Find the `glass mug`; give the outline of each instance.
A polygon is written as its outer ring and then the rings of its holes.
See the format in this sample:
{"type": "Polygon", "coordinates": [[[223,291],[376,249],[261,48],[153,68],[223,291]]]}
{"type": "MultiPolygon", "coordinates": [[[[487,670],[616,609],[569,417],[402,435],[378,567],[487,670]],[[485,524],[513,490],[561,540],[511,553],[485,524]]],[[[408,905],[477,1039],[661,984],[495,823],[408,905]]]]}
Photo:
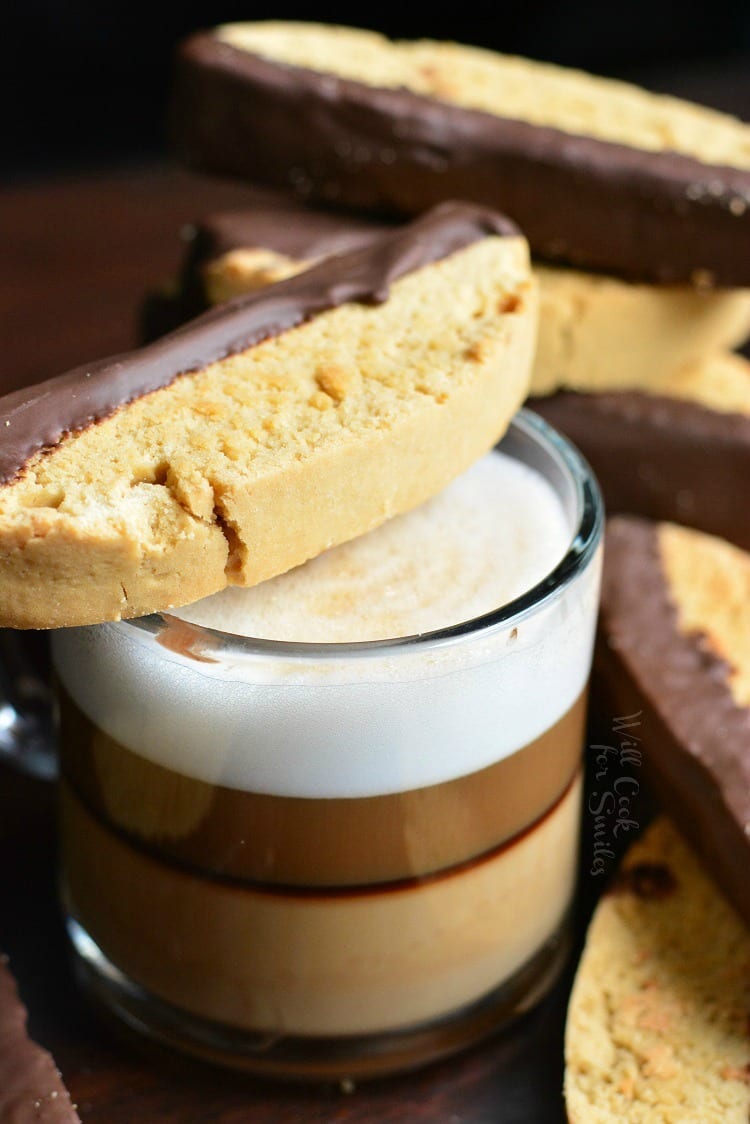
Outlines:
{"type": "Polygon", "coordinates": [[[51,638],[59,692],[63,903],[78,973],[88,991],[133,1027],[160,1041],[217,1062],[260,1073],[307,1078],[363,1077],[410,1068],[475,1042],[528,1008],[549,989],[565,959],[578,849],[585,701],[598,601],[602,507],[596,483],[578,453],[535,415],[521,411],[499,448],[542,473],[553,484],[569,521],[571,545],[564,559],[543,581],[509,604],[467,623],[414,637],[345,644],[288,643],[243,638],[157,614],[137,620],[59,631],[51,638]]]}

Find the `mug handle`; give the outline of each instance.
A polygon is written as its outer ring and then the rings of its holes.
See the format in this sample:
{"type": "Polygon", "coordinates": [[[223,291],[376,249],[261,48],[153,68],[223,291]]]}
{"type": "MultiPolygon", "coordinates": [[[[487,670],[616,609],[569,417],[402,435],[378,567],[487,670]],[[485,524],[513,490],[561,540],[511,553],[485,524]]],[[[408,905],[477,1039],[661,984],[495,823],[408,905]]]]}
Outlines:
{"type": "Polygon", "coordinates": [[[40,779],[52,780],[57,777],[57,769],[54,697],[49,674],[45,674],[46,635],[22,633],[12,629],[0,629],[0,757],[11,762],[25,772],[40,779]]]}

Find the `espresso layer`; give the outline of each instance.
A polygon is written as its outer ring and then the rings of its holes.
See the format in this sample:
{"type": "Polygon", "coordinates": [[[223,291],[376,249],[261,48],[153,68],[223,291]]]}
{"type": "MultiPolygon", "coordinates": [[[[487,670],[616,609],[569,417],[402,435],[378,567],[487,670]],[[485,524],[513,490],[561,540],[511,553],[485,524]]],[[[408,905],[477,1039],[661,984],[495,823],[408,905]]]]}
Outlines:
{"type": "Polygon", "coordinates": [[[66,374],[0,398],[0,483],[12,480],[36,452],[55,446],[65,434],[80,430],[115,413],[119,407],[171,384],[178,377],[201,369],[299,325],[322,312],[350,302],[381,303],[387,299],[391,284],[400,278],[489,236],[505,236],[518,233],[512,223],[490,211],[461,204],[451,204],[387,234],[372,244],[327,259],[305,273],[265,290],[241,297],[202,316],[160,340],[137,351],[80,367],[66,374]]]}
{"type": "Polygon", "coordinates": [[[392,795],[347,799],[307,799],[263,795],[206,783],[169,770],[120,745],[90,721],[63,690],[61,700],[62,767],[67,781],[92,814],[153,854],[167,856],[208,877],[238,878],[265,884],[318,887],[355,886],[407,880],[450,869],[500,847],[536,822],[560,797],[579,767],[585,720],[585,699],[582,694],[553,727],[526,747],[487,768],[452,781],[392,795]]]}
{"type": "Polygon", "coordinates": [[[750,740],[750,711],[736,704],[728,682],[728,668],[700,634],[682,632],[662,562],[657,526],[640,520],[621,518],[609,523],[602,597],[601,633],[594,662],[598,693],[615,715],[641,712],[644,735],[644,764],[661,802],[706,864],[746,922],[750,923],[750,885],[747,874],[750,851],[750,765],[747,750],[750,740]]]}
{"type": "Polygon", "coordinates": [[[532,408],[574,442],[589,461],[600,482],[608,511],[685,524],[729,540],[744,549],[750,549],[750,521],[741,482],[750,478],[750,416],[738,413],[721,413],[685,399],[633,392],[587,394],[563,393],[530,401],[532,408]]]}
{"type": "Polygon", "coordinates": [[[282,1035],[330,1035],[372,1033],[404,1027],[449,1014],[489,993],[513,975],[555,933],[568,908],[574,885],[580,803],[580,776],[537,827],[497,854],[453,875],[413,886],[357,895],[297,896],[217,883],[177,869],[141,852],[101,826],[63,784],[62,821],[66,890],[70,911],[117,966],[154,994],[193,1013],[246,1029],[282,1035]]]}

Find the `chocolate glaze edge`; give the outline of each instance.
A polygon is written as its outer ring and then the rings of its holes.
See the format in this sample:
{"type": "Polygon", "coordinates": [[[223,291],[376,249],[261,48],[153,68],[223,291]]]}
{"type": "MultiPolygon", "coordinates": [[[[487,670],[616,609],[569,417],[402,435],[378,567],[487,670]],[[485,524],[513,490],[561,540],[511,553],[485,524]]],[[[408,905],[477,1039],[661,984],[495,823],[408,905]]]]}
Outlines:
{"type": "Polygon", "coordinates": [[[81,430],[114,414],[120,407],[171,384],[178,377],[195,372],[301,324],[319,314],[348,302],[383,303],[388,297],[391,284],[403,276],[442,259],[486,237],[519,235],[514,224],[491,210],[469,204],[448,204],[359,248],[329,257],[303,274],[226,303],[140,350],[102,360],[0,398],[0,484],[12,481],[36,453],[55,447],[65,435],[81,430]]]}
{"type": "Polygon", "coordinates": [[[402,89],[385,89],[274,61],[220,42],[212,33],[198,33],[183,43],[178,56],[172,114],[177,151],[194,167],[271,184],[329,204],[390,214],[413,214],[445,198],[462,197],[502,208],[518,221],[539,256],[646,280],[689,280],[704,270],[720,285],[750,284],[750,260],[741,250],[742,233],[750,229],[750,170],[709,164],[676,152],[646,150],[462,107],[402,89]]]}
{"type": "Polygon", "coordinates": [[[594,689],[605,700],[613,715],[642,712],[643,760],[645,772],[659,800],[745,921],[750,927],[750,883],[747,878],[750,816],[750,711],[736,705],[727,681],[727,668],[700,634],[682,633],[661,558],[657,524],[621,516],[609,522],[605,552],[601,619],[594,666],[594,689]]]}
{"type": "Polygon", "coordinates": [[[750,522],[741,481],[750,478],[750,417],[745,414],[720,412],[690,400],[634,391],[583,393],[565,391],[529,401],[528,405],[578,446],[599,479],[609,512],[644,516],[651,519],[681,523],[726,539],[750,551],[750,522]]]}

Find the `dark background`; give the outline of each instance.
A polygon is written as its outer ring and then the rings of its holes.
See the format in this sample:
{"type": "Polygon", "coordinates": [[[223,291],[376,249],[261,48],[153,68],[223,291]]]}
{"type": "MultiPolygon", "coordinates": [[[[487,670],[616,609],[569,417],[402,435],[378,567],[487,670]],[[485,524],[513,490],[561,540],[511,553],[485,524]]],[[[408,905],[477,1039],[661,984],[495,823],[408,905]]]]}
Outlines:
{"type": "Polygon", "coordinates": [[[559,4],[545,0],[501,0],[482,8],[453,3],[422,5],[402,3],[397,11],[378,5],[260,6],[185,1],[174,6],[156,0],[119,3],[96,0],[62,3],[51,0],[10,0],[3,13],[0,91],[4,108],[0,168],[5,177],[22,178],[89,166],[137,161],[165,151],[164,114],[174,42],[192,30],[240,19],[291,18],[368,25],[395,36],[449,38],[644,82],[652,88],[687,94],[750,119],[750,0],[711,0],[694,7],[674,0],[633,0],[629,3],[595,0],[559,4]]]}

